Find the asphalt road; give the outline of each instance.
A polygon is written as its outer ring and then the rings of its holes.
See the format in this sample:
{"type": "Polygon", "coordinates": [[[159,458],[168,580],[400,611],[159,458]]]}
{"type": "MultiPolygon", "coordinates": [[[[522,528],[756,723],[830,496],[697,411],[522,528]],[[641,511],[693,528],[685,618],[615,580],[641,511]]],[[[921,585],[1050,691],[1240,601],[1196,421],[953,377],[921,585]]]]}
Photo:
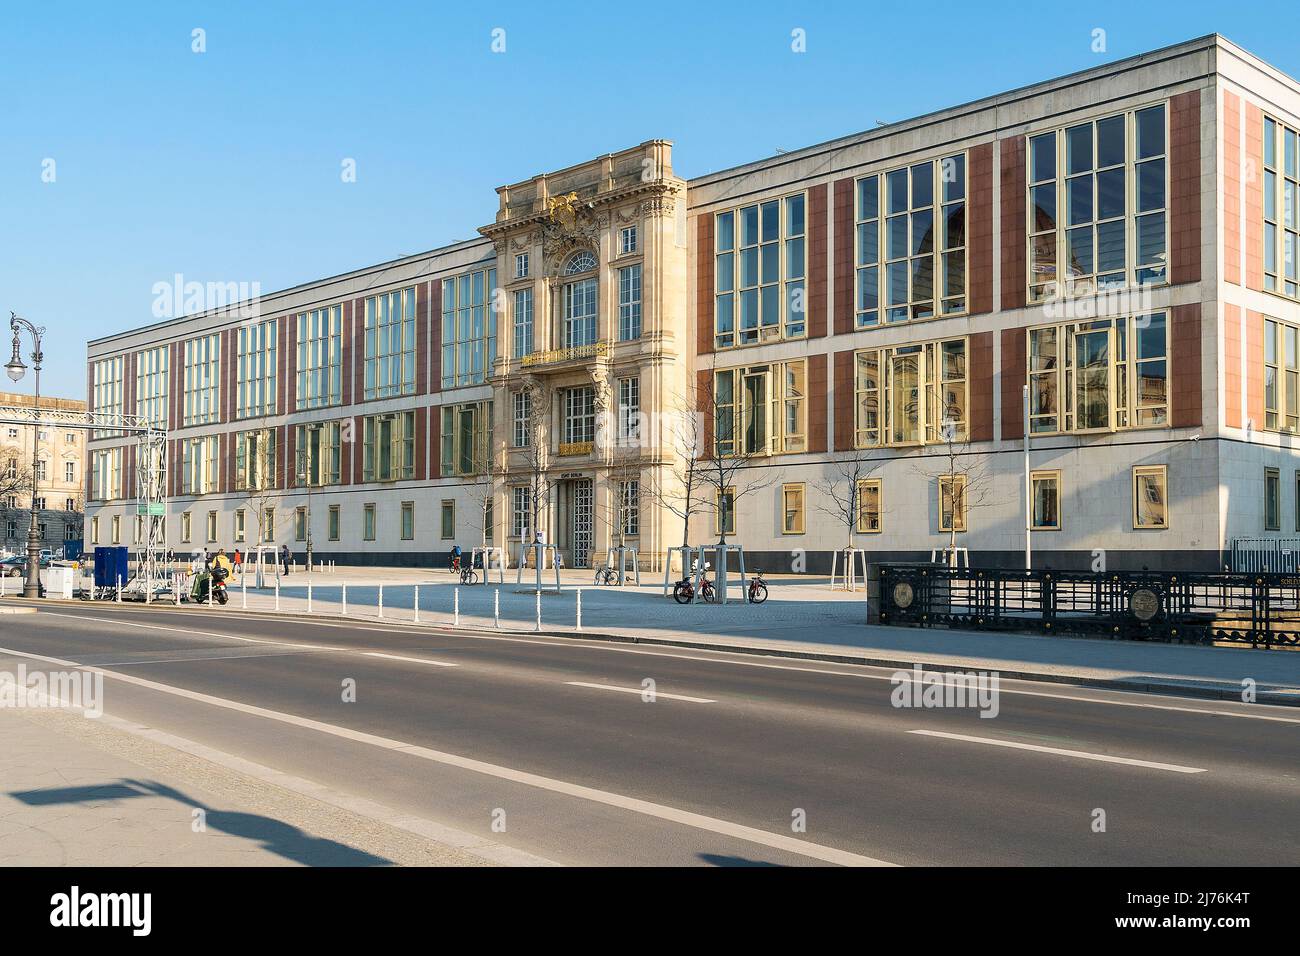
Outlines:
{"type": "Polygon", "coordinates": [[[237,612],[86,605],[43,609],[36,615],[0,618],[0,670],[53,666],[16,653],[105,668],[107,712],[409,814],[568,865],[1032,864],[1069,865],[1293,865],[1300,862],[1300,710],[1003,681],[997,718],[984,719],[973,709],[894,707],[889,670],[708,652],[474,632],[241,616],[237,612]],[[344,702],[343,685],[355,681],[355,702],[344,702]],[[642,699],[646,680],[654,681],[654,702],[642,699]]]}

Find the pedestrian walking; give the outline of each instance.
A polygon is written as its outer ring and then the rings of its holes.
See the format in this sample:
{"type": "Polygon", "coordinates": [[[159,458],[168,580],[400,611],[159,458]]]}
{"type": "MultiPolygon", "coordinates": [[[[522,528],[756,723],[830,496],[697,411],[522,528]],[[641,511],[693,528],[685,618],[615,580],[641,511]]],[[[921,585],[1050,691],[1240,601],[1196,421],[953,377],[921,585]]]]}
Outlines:
{"type": "Polygon", "coordinates": [[[281,554],[283,567],[283,573],[286,575],[290,573],[290,569],[291,553],[288,545],[286,543],[282,548],[281,554]]]}

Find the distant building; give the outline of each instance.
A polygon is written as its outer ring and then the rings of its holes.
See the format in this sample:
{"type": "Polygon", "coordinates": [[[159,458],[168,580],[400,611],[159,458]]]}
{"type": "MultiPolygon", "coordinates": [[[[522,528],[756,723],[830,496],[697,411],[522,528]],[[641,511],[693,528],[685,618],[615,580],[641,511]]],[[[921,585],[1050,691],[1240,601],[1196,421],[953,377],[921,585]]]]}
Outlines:
{"type": "MultiPolygon", "coordinates": [[[[83,429],[50,427],[41,428],[35,439],[38,443],[35,492],[43,547],[54,549],[62,548],[67,540],[83,540],[85,492],[84,464],[87,435],[83,429]]],[[[9,552],[25,549],[30,521],[33,440],[35,429],[31,426],[8,424],[0,427],[0,544],[9,552]]],[[[52,397],[41,397],[41,408],[85,414],[86,401],[52,397]]],[[[0,406],[31,408],[34,399],[31,394],[0,392],[0,406]]]]}

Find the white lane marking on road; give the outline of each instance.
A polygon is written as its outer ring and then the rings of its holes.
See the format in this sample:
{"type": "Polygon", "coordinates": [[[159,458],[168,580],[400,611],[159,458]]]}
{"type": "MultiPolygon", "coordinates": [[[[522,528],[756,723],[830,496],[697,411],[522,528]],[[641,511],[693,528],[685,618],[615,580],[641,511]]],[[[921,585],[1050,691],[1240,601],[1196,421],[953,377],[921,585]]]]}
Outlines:
{"type": "Polygon", "coordinates": [[[166,631],[200,637],[238,641],[255,644],[310,649],[316,650],[329,648],[315,645],[243,637],[237,635],[198,631],[190,629],[122,621],[111,621],[106,618],[77,615],[41,610],[40,614],[49,616],[87,621],[102,624],[109,623],[123,626],[166,631]]]}
{"type": "Polygon", "coordinates": [[[262,653],[258,654],[248,653],[232,655],[134,660],[110,661],[100,661],[93,665],[102,667],[119,666],[129,666],[143,664],[176,663],[188,663],[224,660],[253,660],[262,658],[292,656],[286,652],[284,653],[262,653]]]}
{"type": "MultiPolygon", "coordinates": [[[[622,687],[613,685],[575,681],[567,681],[566,685],[603,690],[621,692],[641,695],[648,692],[643,688],[622,687]]],[[[662,692],[656,690],[652,695],[656,698],[662,698],[699,703],[716,703],[717,700],[662,692]]]]}
{"type": "Polygon", "coordinates": [[[397,661],[417,663],[443,667],[455,667],[459,666],[458,664],[422,658],[410,657],[389,654],[376,652],[363,652],[363,656],[380,658],[397,661]]]}
{"type": "MultiPolygon", "coordinates": [[[[456,632],[431,625],[421,630],[436,630],[445,636],[484,641],[534,645],[552,648],[577,648],[673,659],[880,681],[893,681],[892,675],[867,673],[857,670],[845,671],[676,653],[645,647],[624,647],[567,638],[562,643],[517,637],[456,632]]],[[[1005,678],[1000,689],[1000,693],[1103,705],[1130,707],[1203,715],[1261,720],[1300,725],[1300,719],[1236,710],[1226,710],[1152,703],[1147,701],[1125,701],[1021,689],[1005,686],[1009,682],[1023,679],[1005,678]]],[[[344,624],[314,620],[312,625],[409,636],[410,631],[362,622],[344,624]]],[[[1184,699],[1135,691],[1098,689],[1099,693],[1128,694],[1159,699],[1184,699]]],[[[39,613],[103,623],[109,618],[77,616],[43,610],[39,613]]],[[[196,632],[156,625],[130,625],[191,634],[196,632]]],[[[320,650],[349,650],[316,645],[285,645],[320,650]]],[[[887,669],[884,665],[862,665],[846,664],[845,667],[887,669]]],[[[221,635],[207,635],[263,643],[280,643],[221,635]]],[[[969,669],[987,669],[985,665],[972,663],[969,669]]],[[[1276,709],[1277,705],[1257,704],[1251,706],[1276,709]]],[[[158,613],[184,613],[163,611],[158,613]]],[[[721,651],[716,653],[741,653],[721,651]]]]}
{"type": "Polygon", "coordinates": [[[299,727],[527,786],[629,811],[833,864],[848,866],[897,866],[889,862],[824,845],[644,800],[436,750],[315,720],[218,697],[121,673],[51,657],[0,647],[0,653],[101,673],[109,678],[186,699],[299,727]]]}
{"type": "Polygon", "coordinates": [[[907,732],[911,734],[926,736],[1060,755],[1085,759],[1190,774],[1208,772],[1203,768],[1196,768],[1172,764],[1080,751],[1057,748],[985,737],[974,736],[935,731],[914,729],[907,732]]]}

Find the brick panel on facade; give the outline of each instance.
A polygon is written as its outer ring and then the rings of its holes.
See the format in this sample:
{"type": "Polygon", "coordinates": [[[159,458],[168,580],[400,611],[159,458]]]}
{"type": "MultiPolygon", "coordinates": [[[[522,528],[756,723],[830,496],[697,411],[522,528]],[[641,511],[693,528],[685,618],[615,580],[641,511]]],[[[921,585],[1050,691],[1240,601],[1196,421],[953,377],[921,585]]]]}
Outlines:
{"type": "Polygon", "coordinates": [[[835,334],[846,334],[853,331],[854,323],[853,269],[854,250],[853,209],[853,178],[837,180],[834,185],[833,211],[834,221],[834,328],[835,334]]]}
{"type": "Polygon", "coordinates": [[[351,335],[352,301],[347,301],[342,304],[341,316],[342,320],[340,333],[341,345],[340,356],[341,404],[346,406],[352,403],[352,377],[350,365],[352,361],[353,352],[351,335]]]}
{"type": "Polygon", "coordinates": [[[714,449],[714,425],[713,388],[711,378],[713,371],[705,369],[696,371],[696,394],[697,410],[700,415],[702,430],[702,449],[701,458],[712,458],[714,449]]]}
{"type": "MultiPolygon", "coordinates": [[[[442,320],[442,282],[439,278],[431,281],[431,365],[432,369],[430,382],[427,389],[430,394],[439,392],[441,388],[441,342],[442,320]]],[[[508,337],[504,329],[498,329],[498,335],[508,337]]],[[[507,347],[506,354],[510,354],[507,347]]]]}
{"type": "Polygon", "coordinates": [[[235,408],[237,380],[235,330],[227,328],[220,332],[219,346],[220,352],[218,375],[218,420],[224,424],[235,420],[235,408]]]}
{"type": "Polygon", "coordinates": [[[1027,243],[1026,222],[1025,136],[1018,135],[1001,140],[1000,204],[1001,222],[1001,307],[1005,310],[1025,307],[1027,295],[1026,248],[1027,243]]]}
{"type": "Polygon", "coordinates": [[[994,253],[993,238],[994,169],[992,142],[973,147],[969,152],[968,189],[968,228],[967,235],[969,270],[967,278],[969,313],[974,314],[992,312],[994,283],[993,272],[994,253]]]}
{"type": "Polygon", "coordinates": [[[1001,336],[1001,366],[1000,370],[1001,390],[1002,425],[1000,438],[1005,441],[1022,438],[1024,431],[1023,400],[1023,387],[1026,383],[1026,331],[1022,328],[1002,329],[1001,336]]]}
{"type": "Polygon", "coordinates": [[[849,451],[853,449],[855,424],[854,417],[854,350],[848,349],[834,353],[833,414],[834,451],[849,451]]]}
{"type": "Polygon", "coordinates": [[[129,444],[123,447],[122,462],[122,489],[123,497],[128,499],[136,497],[137,491],[136,470],[135,466],[136,458],[136,444],[129,444]]]}
{"type": "Polygon", "coordinates": [[[1263,291],[1263,136],[1262,132],[1263,116],[1261,108],[1248,102],[1245,109],[1246,127],[1244,133],[1246,170],[1255,170],[1254,175],[1244,176],[1246,229],[1245,269],[1247,288],[1263,291]]]}
{"type": "Polygon", "coordinates": [[[1171,425],[1175,427],[1194,427],[1202,425],[1201,312],[1202,308],[1200,304],[1174,306],[1171,313],[1169,340],[1174,372],[1170,380],[1171,425]]]}
{"type": "Polygon", "coordinates": [[[285,361],[286,375],[280,390],[284,398],[281,406],[285,412],[291,412],[296,410],[297,400],[297,338],[298,332],[296,316],[287,314],[282,320],[286,327],[286,340],[287,344],[285,361]]]}
{"type": "MultiPolygon", "coordinates": [[[[298,450],[296,446],[297,434],[296,426],[280,426],[284,428],[285,452],[285,466],[281,469],[286,477],[286,487],[292,487],[296,486],[299,471],[298,450]]],[[[307,465],[304,460],[303,466],[307,465]]]]}
{"type": "Polygon", "coordinates": [[[363,299],[353,300],[351,335],[351,339],[353,359],[353,380],[352,401],[359,403],[365,400],[364,387],[364,368],[365,364],[364,337],[364,327],[365,305],[363,299]]]}
{"type": "Polygon", "coordinates": [[[1240,113],[1240,98],[1225,90],[1223,108],[1223,189],[1224,281],[1237,285],[1241,285],[1241,230],[1240,226],[1241,180],[1240,148],[1241,144],[1240,113]]]}
{"type": "MultiPolygon", "coordinates": [[[[415,382],[416,394],[427,394],[429,387],[429,348],[428,339],[430,322],[429,311],[429,282],[421,282],[416,285],[416,373],[415,382]]],[[[489,290],[490,308],[495,308],[495,299],[494,290],[489,290]]],[[[486,360],[491,363],[491,356],[486,360]]]]}
{"type": "Polygon", "coordinates": [[[175,429],[182,427],[183,383],[183,354],[180,342],[172,342],[169,349],[168,395],[170,410],[170,418],[169,427],[175,429]]]}
{"type": "Polygon", "coordinates": [[[696,314],[697,354],[713,353],[715,320],[714,311],[715,268],[714,251],[714,217],[712,213],[701,213],[697,218],[696,279],[696,314]]]}
{"type": "Polygon", "coordinates": [[[280,316],[277,325],[277,353],[276,374],[278,386],[276,390],[276,406],[278,414],[285,414],[288,407],[288,397],[292,392],[292,384],[290,374],[290,356],[291,342],[296,335],[291,337],[289,332],[290,316],[280,316]]]}
{"type": "MultiPolygon", "coordinates": [[[[122,412],[127,415],[135,415],[136,403],[136,393],[137,353],[131,352],[124,357],[123,366],[123,397],[122,412]]],[[[88,395],[94,394],[88,391],[88,395]]]]}
{"type": "Polygon", "coordinates": [[[994,437],[993,406],[994,373],[993,362],[993,332],[984,332],[971,335],[969,339],[969,353],[967,371],[969,390],[969,433],[971,441],[991,441],[994,437]]]}
{"type": "Polygon", "coordinates": [[[1265,418],[1264,397],[1264,315],[1258,312],[1247,310],[1245,314],[1246,384],[1246,397],[1248,421],[1253,422],[1253,428],[1257,431],[1264,427],[1265,418]]]}
{"type": "Polygon", "coordinates": [[[352,458],[352,484],[360,484],[362,480],[363,452],[364,433],[362,416],[354,416],[353,421],[353,440],[349,445],[352,458]]]}
{"type": "Polygon", "coordinates": [[[825,354],[809,355],[808,364],[808,452],[827,452],[827,405],[828,401],[827,358],[825,354]]]}
{"type": "Polygon", "coordinates": [[[1241,310],[1237,305],[1223,304],[1224,322],[1224,382],[1225,426],[1240,429],[1243,425],[1243,413],[1241,393],[1242,376],[1241,371],[1242,346],[1241,310]]]}
{"type": "Polygon", "coordinates": [[[808,225],[809,234],[808,271],[807,333],[810,338],[823,337],[827,334],[828,255],[827,184],[818,184],[809,190],[810,207],[808,225]]]}
{"type": "Polygon", "coordinates": [[[1195,90],[1173,97],[1170,102],[1170,278],[1173,284],[1199,281],[1201,277],[1201,91],[1195,90]]]}
{"type": "Polygon", "coordinates": [[[415,467],[414,477],[418,480],[424,480],[427,475],[427,462],[429,415],[429,409],[425,407],[420,407],[415,410],[415,440],[414,445],[415,467]]]}

